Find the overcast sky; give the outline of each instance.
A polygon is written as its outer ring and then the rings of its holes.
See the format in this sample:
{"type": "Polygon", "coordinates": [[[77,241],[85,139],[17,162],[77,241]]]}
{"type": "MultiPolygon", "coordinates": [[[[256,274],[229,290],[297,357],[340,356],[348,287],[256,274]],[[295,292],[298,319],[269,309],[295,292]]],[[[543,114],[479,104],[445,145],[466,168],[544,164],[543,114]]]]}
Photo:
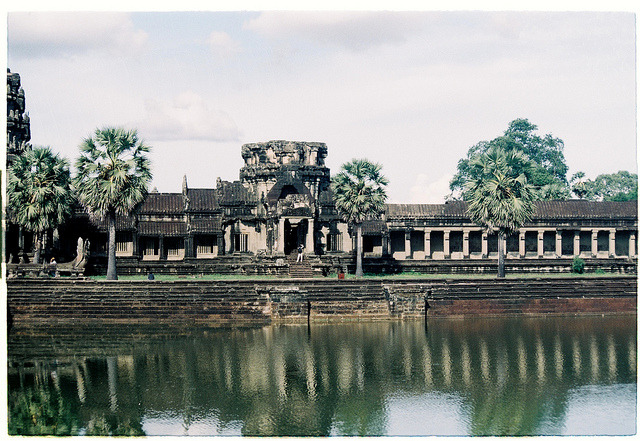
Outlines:
{"type": "Polygon", "coordinates": [[[81,140],[99,127],[114,125],[136,128],[152,149],[153,184],[161,192],[180,192],[183,175],[187,175],[190,187],[215,187],[216,177],[236,181],[242,164],[241,144],[278,139],[325,142],[328,147],[327,164],[335,174],[346,160],[364,157],[381,164],[388,179],[390,203],[442,203],[458,161],[477,142],[500,136],[514,118],[526,118],[538,126],[538,132],[563,139],[570,175],[581,170],[590,178],[624,169],[637,173],[636,130],[635,14],[627,12],[264,12],[8,13],[8,68],[20,74],[31,119],[32,145],[48,145],[74,163],[81,140]]]}

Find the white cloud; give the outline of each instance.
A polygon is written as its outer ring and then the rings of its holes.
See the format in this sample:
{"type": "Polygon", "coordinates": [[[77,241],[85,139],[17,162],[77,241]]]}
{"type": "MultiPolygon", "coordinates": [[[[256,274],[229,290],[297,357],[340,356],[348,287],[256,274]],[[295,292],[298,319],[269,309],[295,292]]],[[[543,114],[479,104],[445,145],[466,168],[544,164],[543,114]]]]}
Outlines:
{"type": "Polygon", "coordinates": [[[8,43],[12,55],[29,58],[44,57],[71,56],[95,52],[106,52],[112,55],[135,55],[144,47],[148,36],[143,30],[136,29],[128,13],[63,12],[18,12],[8,14],[8,43]]]}
{"type": "Polygon", "coordinates": [[[211,50],[214,55],[222,57],[227,57],[236,53],[240,52],[241,46],[238,42],[232,39],[226,32],[218,31],[213,31],[207,39],[207,43],[211,50]]]}
{"type": "Polygon", "coordinates": [[[426,174],[420,173],[415,178],[414,184],[410,187],[410,203],[428,203],[433,204],[444,203],[446,195],[450,193],[449,187],[449,183],[453,176],[454,175],[444,175],[434,181],[433,176],[429,176],[426,174]]]}
{"type": "Polygon", "coordinates": [[[139,124],[140,130],[147,138],[160,141],[171,140],[202,140],[218,142],[235,141],[239,140],[239,132],[236,124],[230,116],[221,110],[211,109],[202,97],[192,92],[184,92],[174,98],[172,102],[163,102],[153,99],[149,99],[145,101],[146,118],[139,124]]]}
{"type": "Polygon", "coordinates": [[[338,46],[353,50],[364,50],[384,44],[399,44],[405,41],[408,36],[420,28],[424,23],[424,15],[414,13],[390,12],[377,11],[373,12],[338,12],[268,11],[244,24],[244,28],[255,32],[265,37],[279,40],[286,39],[303,39],[320,44],[338,46]]]}

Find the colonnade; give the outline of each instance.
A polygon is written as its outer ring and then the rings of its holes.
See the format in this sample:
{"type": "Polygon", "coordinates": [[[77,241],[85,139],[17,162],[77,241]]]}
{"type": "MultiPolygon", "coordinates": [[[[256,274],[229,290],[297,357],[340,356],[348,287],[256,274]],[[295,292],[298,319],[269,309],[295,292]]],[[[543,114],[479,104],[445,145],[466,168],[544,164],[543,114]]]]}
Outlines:
{"type": "MultiPolygon", "coordinates": [[[[501,239],[495,234],[489,234],[478,227],[399,227],[390,226],[388,235],[378,236],[377,248],[372,255],[390,255],[398,260],[451,259],[476,259],[497,258],[498,240],[503,240],[502,248],[508,258],[558,258],[562,257],[605,258],[626,257],[635,258],[637,254],[637,230],[607,227],[533,227],[523,228],[514,235],[501,239]]],[[[144,254],[144,260],[156,260],[165,258],[179,260],[186,256],[193,257],[195,245],[193,237],[179,238],[150,237],[146,239],[156,240],[158,250],[152,255],[144,252],[145,244],[138,244],[137,237],[128,236],[126,241],[118,244],[118,256],[127,256],[144,254]],[[167,247],[171,247],[172,253],[164,252],[167,247]],[[171,239],[170,245],[164,242],[171,239]]],[[[287,218],[295,224],[302,225],[304,220],[304,244],[306,253],[313,253],[314,247],[315,222],[313,218],[287,218]]],[[[285,217],[278,222],[274,251],[281,254],[285,251],[285,217]]],[[[254,248],[259,248],[258,231],[247,231],[247,251],[255,252],[254,248]]],[[[216,256],[223,248],[223,234],[218,234],[211,238],[212,245],[217,245],[216,256]]],[[[227,242],[231,252],[235,251],[233,232],[226,232],[227,242]]]]}
{"type": "Polygon", "coordinates": [[[497,240],[503,240],[502,248],[508,257],[517,258],[548,258],[575,257],[594,258],[637,257],[636,230],[601,227],[567,228],[523,228],[512,236],[501,239],[495,234],[489,234],[480,228],[411,227],[407,228],[390,228],[389,239],[382,238],[382,254],[389,254],[398,259],[450,259],[497,258],[497,240]]]}

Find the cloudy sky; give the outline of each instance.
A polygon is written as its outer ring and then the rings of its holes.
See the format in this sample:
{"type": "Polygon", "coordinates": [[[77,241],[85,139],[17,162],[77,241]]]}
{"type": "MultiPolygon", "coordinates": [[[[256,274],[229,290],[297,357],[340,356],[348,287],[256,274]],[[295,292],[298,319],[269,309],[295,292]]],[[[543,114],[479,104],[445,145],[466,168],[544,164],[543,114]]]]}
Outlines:
{"type": "Polygon", "coordinates": [[[327,165],[336,173],[343,162],[362,157],[381,163],[389,182],[390,203],[442,203],[457,163],[474,143],[499,137],[514,118],[526,118],[538,126],[540,135],[549,133],[564,140],[569,174],[582,170],[590,177],[622,170],[637,172],[636,148],[635,15],[628,12],[304,12],[177,12],[117,13],[9,12],[7,63],[12,72],[20,73],[31,120],[32,144],[49,146],[74,162],[80,141],[100,126],[117,125],[135,128],[152,148],[153,184],[161,192],[179,192],[186,173],[190,187],[214,187],[216,179],[238,180],[241,144],[279,139],[326,142],[329,150],[327,165]]]}

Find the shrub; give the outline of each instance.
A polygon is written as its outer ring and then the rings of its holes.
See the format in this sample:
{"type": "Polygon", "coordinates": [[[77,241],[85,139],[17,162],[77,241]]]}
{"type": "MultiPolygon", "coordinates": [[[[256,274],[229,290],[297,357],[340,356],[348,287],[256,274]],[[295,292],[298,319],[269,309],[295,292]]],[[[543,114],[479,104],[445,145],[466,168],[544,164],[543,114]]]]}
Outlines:
{"type": "Polygon", "coordinates": [[[576,273],[581,274],[584,272],[585,263],[584,260],[578,257],[574,257],[572,264],[572,272],[576,273]]]}

